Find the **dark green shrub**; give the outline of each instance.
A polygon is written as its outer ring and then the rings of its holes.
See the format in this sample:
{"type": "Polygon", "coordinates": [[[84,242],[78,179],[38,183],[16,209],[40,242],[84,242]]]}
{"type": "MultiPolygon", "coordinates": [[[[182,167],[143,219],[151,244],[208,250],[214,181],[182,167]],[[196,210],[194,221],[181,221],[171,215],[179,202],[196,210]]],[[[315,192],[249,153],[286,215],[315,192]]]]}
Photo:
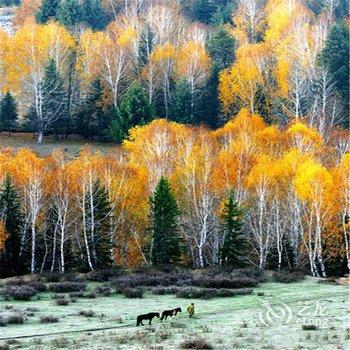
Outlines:
{"type": "Polygon", "coordinates": [[[59,318],[55,316],[51,315],[44,315],[40,317],[40,323],[55,323],[59,322],[59,318]]]}
{"type": "Polygon", "coordinates": [[[179,287],[173,286],[166,287],[160,286],[156,287],[152,287],[151,291],[152,291],[153,294],[160,295],[172,294],[176,294],[179,289],[179,287]]]}
{"type": "Polygon", "coordinates": [[[192,280],[193,285],[209,288],[228,288],[232,289],[236,288],[255,287],[259,284],[257,281],[253,279],[245,277],[237,278],[230,278],[221,276],[209,277],[211,276],[204,277],[206,276],[202,276],[192,280]]]}
{"type": "Polygon", "coordinates": [[[209,350],[213,349],[213,347],[207,340],[203,339],[193,339],[191,340],[187,340],[182,343],[181,343],[180,347],[183,349],[188,349],[205,350],[209,350]]]}
{"type": "Polygon", "coordinates": [[[55,301],[56,305],[62,306],[66,306],[69,305],[70,301],[69,303],[69,300],[65,299],[56,299],[55,301]]]}
{"type": "Polygon", "coordinates": [[[25,315],[21,313],[15,313],[8,316],[7,317],[7,323],[10,324],[23,324],[25,320],[25,315]]]}
{"type": "Polygon", "coordinates": [[[48,282],[53,283],[57,283],[61,281],[62,275],[63,274],[55,273],[46,273],[48,274],[43,274],[43,278],[48,282]]]}
{"type": "Polygon", "coordinates": [[[0,315],[0,327],[6,326],[7,322],[7,319],[4,315],[0,315]]]}
{"type": "Polygon", "coordinates": [[[69,293],[69,297],[72,298],[83,298],[85,294],[83,293],[85,292],[80,291],[82,292],[73,292],[69,293]]]}
{"type": "Polygon", "coordinates": [[[249,278],[254,280],[259,283],[262,283],[266,281],[265,273],[264,270],[256,268],[244,268],[242,269],[233,270],[230,272],[230,276],[240,278],[249,278]]]}
{"type": "Polygon", "coordinates": [[[23,278],[12,278],[10,279],[5,282],[5,286],[18,286],[25,285],[26,283],[23,278]]]}
{"type": "Polygon", "coordinates": [[[126,288],[123,290],[123,294],[124,294],[126,298],[142,298],[144,293],[144,290],[141,288],[126,288]]]}
{"type": "Polygon", "coordinates": [[[177,276],[175,275],[164,273],[160,273],[156,274],[148,274],[150,275],[142,274],[133,274],[120,277],[114,280],[114,283],[117,288],[120,288],[121,286],[126,287],[149,286],[165,286],[177,284],[177,276]]]}
{"type": "Polygon", "coordinates": [[[111,288],[109,286],[105,285],[100,285],[102,286],[97,286],[94,291],[97,294],[105,296],[110,296],[112,292],[111,288]]]}
{"type": "Polygon", "coordinates": [[[32,313],[37,312],[40,310],[36,307],[27,307],[26,310],[28,312],[34,312],[32,313]]]}
{"type": "Polygon", "coordinates": [[[284,271],[276,271],[275,273],[274,271],[273,279],[275,282],[282,283],[292,283],[300,281],[304,279],[304,274],[301,272],[296,271],[292,272],[284,271]]]}
{"type": "Polygon", "coordinates": [[[178,297],[192,299],[211,299],[217,297],[231,297],[239,295],[244,295],[252,293],[253,290],[248,288],[234,289],[225,289],[207,288],[185,287],[179,288],[175,295],[178,297]]]}
{"type": "Polygon", "coordinates": [[[26,285],[33,288],[39,292],[45,292],[47,290],[47,286],[43,283],[38,281],[34,281],[30,282],[26,285]]]}
{"type": "Polygon", "coordinates": [[[29,300],[37,294],[37,290],[34,289],[34,288],[23,285],[18,285],[16,286],[6,286],[2,291],[2,295],[5,300],[10,300],[12,297],[15,301],[16,300],[28,301],[29,300]]]}
{"type": "Polygon", "coordinates": [[[86,275],[86,279],[90,281],[99,282],[107,282],[122,275],[123,275],[123,270],[119,269],[105,269],[103,270],[96,270],[92,271],[87,274],[86,275]]]}
{"type": "Polygon", "coordinates": [[[94,292],[89,292],[91,293],[86,293],[85,292],[84,297],[89,299],[93,299],[97,298],[97,294],[94,292]]]}
{"type": "Polygon", "coordinates": [[[54,300],[61,299],[65,299],[65,294],[62,294],[56,293],[52,295],[51,294],[51,298],[54,300]]]}
{"type": "Polygon", "coordinates": [[[75,272],[68,272],[70,273],[66,273],[61,276],[61,281],[70,282],[74,282],[81,283],[86,281],[86,279],[84,275],[79,274],[75,272]]]}
{"type": "Polygon", "coordinates": [[[93,310],[89,309],[90,310],[83,310],[79,311],[79,315],[90,318],[91,317],[95,316],[95,312],[93,310]]]}
{"type": "Polygon", "coordinates": [[[83,291],[86,289],[86,285],[85,283],[71,282],[57,282],[59,283],[54,283],[49,285],[48,288],[51,291],[55,293],[63,293],[76,292],[83,291]]]}

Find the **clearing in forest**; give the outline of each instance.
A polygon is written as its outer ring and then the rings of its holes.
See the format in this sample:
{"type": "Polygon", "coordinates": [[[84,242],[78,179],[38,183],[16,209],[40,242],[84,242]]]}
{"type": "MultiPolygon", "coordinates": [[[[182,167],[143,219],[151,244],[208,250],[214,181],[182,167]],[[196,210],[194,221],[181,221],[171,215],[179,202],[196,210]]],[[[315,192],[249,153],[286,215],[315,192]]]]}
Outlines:
{"type": "MultiPolygon", "coordinates": [[[[24,324],[11,324],[0,328],[1,343],[13,344],[22,349],[51,349],[58,348],[81,349],[169,349],[210,347],[219,349],[345,349],[350,340],[349,315],[349,287],[333,284],[319,283],[313,279],[309,278],[303,281],[289,284],[277,283],[266,283],[255,289],[253,294],[233,297],[198,300],[177,298],[173,295],[154,295],[147,292],[143,298],[130,299],[114,294],[94,299],[78,299],[65,306],[56,304],[51,292],[40,293],[40,300],[24,301],[0,301],[0,311],[1,315],[29,310],[27,319],[24,324]],[[135,327],[137,314],[178,307],[182,307],[183,313],[162,323],[158,318],[153,320],[152,326],[135,327]],[[185,311],[192,300],[196,305],[196,313],[193,319],[189,319],[185,311]],[[57,323],[40,323],[40,318],[45,315],[53,315],[59,319],[57,323]]],[[[96,283],[92,283],[87,286],[91,289],[96,288],[96,283]]]]}

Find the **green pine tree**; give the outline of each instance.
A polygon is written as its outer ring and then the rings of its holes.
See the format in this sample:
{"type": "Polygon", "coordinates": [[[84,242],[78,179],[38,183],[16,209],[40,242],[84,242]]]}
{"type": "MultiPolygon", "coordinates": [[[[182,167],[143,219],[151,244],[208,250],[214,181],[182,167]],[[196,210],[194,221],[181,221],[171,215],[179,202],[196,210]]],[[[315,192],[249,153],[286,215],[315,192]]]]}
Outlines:
{"type": "Polygon", "coordinates": [[[233,13],[235,9],[236,3],[231,2],[227,1],[221,1],[222,3],[217,6],[216,10],[211,19],[211,23],[213,26],[217,26],[225,24],[228,24],[233,25],[232,18],[232,13],[233,13]]]}
{"type": "Polygon", "coordinates": [[[86,207],[89,208],[87,212],[87,222],[90,222],[90,232],[89,236],[92,255],[92,261],[94,268],[101,269],[110,267],[113,261],[111,257],[112,256],[111,252],[113,247],[110,235],[111,230],[110,229],[112,210],[109,200],[107,189],[98,182],[97,180],[93,185],[92,196],[92,202],[89,194],[86,198],[86,207]],[[92,223],[94,226],[94,232],[91,231],[92,223]]]}
{"type": "Polygon", "coordinates": [[[200,112],[197,117],[197,123],[203,123],[212,128],[216,128],[223,124],[225,120],[220,118],[220,106],[218,86],[219,84],[219,74],[220,70],[215,62],[214,63],[211,69],[211,73],[206,85],[202,98],[201,97],[199,108],[200,112]]]}
{"type": "Polygon", "coordinates": [[[59,2],[59,0],[43,0],[36,14],[36,21],[41,24],[43,24],[47,22],[51,19],[55,19],[59,2]]]}
{"type": "Polygon", "coordinates": [[[202,97],[200,109],[202,111],[200,115],[202,119],[198,122],[203,122],[207,125],[213,128],[219,127],[226,120],[220,114],[220,106],[218,86],[219,84],[219,75],[220,71],[229,67],[235,61],[235,49],[236,43],[234,37],[229,34],[225,27],[219,26],[207,43],[207,49],[212,59],[213,63],[210,76],[206,84],[206,88],[202,97]]]}
{"type": "Polygon", "coordinates": [[[215,31],[208,42],[206,46],[209,53],[211,57],[213,62],[217,65],[220,70],[227,68],[234,62],[235,58],[235,53],[236,41],[234,37],[230,34],[224,26],[219,26],[215,31]]]}
{"type": "Polygon", "coordinates": [[[321,55],[321,60],[332,76],[336,85],[336,87],[344,101],[346,110],[349,111],[349,59],[350,61],[349,52],[349,29],[346,23],[343,21],[333,27],[326,41],[326,43],[321,55]]]}
{"type": "Polygon", "coordinates": [[[173,89],[172,98],[169,110],[169,118],[174,121],[180,123],[189,124],[193,124],[194,120],[192,113],[191,104],[191,97],[192,99],[190,87],[186,80],[183,80],[176,84],[174,91],[173,89]]]}
{"type": "Polygon", "coordinates": [[[105,10],[102,5],[101,0],[84,0],[82,4],[82,19],[90,29],[99,30],[104,29],[108,22],[108,17],[105,10]]]}
{"type": "Polygon", "coordinates": [[[115,114],[110,123],[108,131],[108,134],[112,140],[122,142],[128,133],[129,129],[137,125],[144,125],[154,119],[154,106],[150,103],[145,91],[137,80],[128,89],[124,98],[120,105],[120,107],[115,110],[115,114]]]}
{"type": "Polygon", "coordinates": [[[19,6],[21,1],[19,0],[0,0],[0,7],[6,7],[19,6]]]}
{"type": "Polygon", "coordinates": [[[77,0],[61,0],[58,6],[57,13],[57,18],[58,22],[67,27],[71,27],[75,25],[81,21],[82,17],[82,10],[80,4],[77,0]]]}
{"type": "Polygon", "coordinates": [[[105,111],[103,107],[103,89],[100,80],[96,78],[91,84],[88,90],[87,96],[77,114],[76,118],[77,128],[77,132],[88,138],[92,138],[97,134],[100,138],[104,136],[107,126],[108,115],[108,111],[105,111]]]}
{"type": "Polygon", "coordinates": [[[180,212],[175,198],[171,190],[168,180],[162,176],[159,182],[150,201],[151,205],[152,234],[151,262],[156,265],[162,264],[166,264],[178,261],[181,255],[180,242],[181,241],[178,229],[177,222],[180,212]]]}
{"type": "Polygon", "coordinates": [[[154,34],[151,29],[149,25],[146,25],[144,29],[141,34],[139,47],[138,52],[138,65],[140,70],[143,67],[148,64],[149,59],[149,55],[150,55],[153,49],[153,46],[154,34]]]}
{"type": "Polygon", "coordinates": [[[42,112],[45,118],[45,125],[41,126],[45,131],[49,129],[56,134],[61,134],[65,132],[67,123],[69,122],[66,112],[67,103],[66,94],[63,87],[63,82],[61,77],[57,69],[56,62],[51,58],[45,69],[45,73],[43,82],[42,87],[43,94],[42,103],[42,112]]]}
{"type": "Polygon", "coordinates": [[[0,124],[1,130],[3,130],[7,131],[9,136],[10,136],[11,131],[15,129],[17,125],[18,117],[17,104],[14,98],[10,92],[7,92],[1,102],[0,109],[0,124]]]}
{"type": "Polygon", "coordinates": [[[23,220],[23,216],[21,210],[20,195],[19,197],[18,191],[14,185],[10,176],[8,174],[5,179],[0,188],[0,219],[5,225],[5,229],[8,236],[5,242],[5,246],[3,250],[0,254],[0,277],[7,277],[17,275],[23,272],[23,268],[20,260],[19,259],[21,239],[21,228],[23,220]]]}
{"type": "Polygon", "coordinates": [[[210,24],[211,21],[216,9],[215,2],[216,1],[206,0],[195,0],[190,6],[189,11],[191,16],[194,20],[199,21],[206,24],[210,24]]]}
{"type": "Polygon", "coordinates": [[[221,257],[222,265],[237,268],[243,267],[245,264],[244,258],[246,255],[247,246],[247,242],[242,232],[242,211],[235,200],[232,192],[230,192],[225,203],[221,219],[221,226],[224,237],[224,241],[221,250],[221,257]]]}
{"type": "Polygon", "coordinates": [[[25,132],[35,133],[38,129],[37,116],[36,111],[33,105],[28,109],[28,110],[24,116],[23,122],[21,125],[21,129],[25,132]]]}

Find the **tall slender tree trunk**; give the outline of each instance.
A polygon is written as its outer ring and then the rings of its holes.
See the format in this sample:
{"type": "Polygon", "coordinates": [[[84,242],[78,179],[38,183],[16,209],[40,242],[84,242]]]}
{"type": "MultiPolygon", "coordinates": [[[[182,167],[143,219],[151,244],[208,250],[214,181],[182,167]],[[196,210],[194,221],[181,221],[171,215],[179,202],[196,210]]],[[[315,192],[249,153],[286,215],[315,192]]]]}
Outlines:
{"type": "Polygon", "coordinates": [[[191,81],[191,102],[190,100],[191,108],[191,119],[193,122],[194,116],[194,83],[195,82],[191,81]]]}
{"type": "Polygon", "coordinates": [[[44,238],[45,252],[41,266],[40,271],[41,275],[42,274],[46,263],[46,259],[48,254],[48,251],[47,238],[45,233],[44,238]]]}
{"type": "Polygon", "coordinates": [[[263,205],[263,201],[260,197],[259,202],[259,225],[258,231],[259,229],[259,268],[262,269],[264,268],[264,251],[263,232],[263,211],[264,213],[263,205]]]}
{"type": "Polygon", "coordinates": [[[32,238],[31,247],[31,274],[34,274],[35,270],[35,265],[36,263],[35,258],[36,240],[36,239],[35,220],[32,220],[31,229],[31,240],[32,238]]]}
{"type": "Polygon", "coordinates": [[[56,222],[54,230],[53,242],[52,259],[50,271],[52,273],[54,270],[56,259],[56,254],[57,236],[57,222],[56,222]]]}
{"type": "Polygon", "coordinates": [[[43,142],[43,136],[44,134],[42,130],[38,130],[38,135],[37,142],[38,144],[42,144],[43,142]]]}
{"type": "Polygon", "coordinates": [[[298,214],[295,209],[293,213],[292,230],[292,235],[293,239],[292,243],[293,249],[293,263],[294,267],[297,267],[299,263],[299,231],[298,218],[298,214]]]}
{"type": "Polygon", "coordinates": [[[65,234],[65,230],[62,224],[61,230],[61,234],[60,251],[61,269],[61,271],[62,275],[65,271],[65,267],[64,250],[64,246],[65,234]]]}
{"type": "Polygon", "coordinates": [[[344,235],[345,249],[345,254],[347,262],[348,273],[350,274],[350,261],[349,244],[348,233],[345,222],[343,219],[343,231],[344,235]]]}
{"type": "Polygon", "coordinates": [[[325,278],[326,276],[325,266],[324,264],[322,250],[322,231],[321,216],[320,212],[316,212],[316,230],[315,249],[320,268],[320,275],[325,278]]]}
{"type": "Polygon", "coordinates": [[[90,222],[91,220],[90,226],[91,224],[90,229],[91,243],[92,247],[91,248],[95,266],[96,266],[97,260],[96,246],[95,237],[95,214],[94,201],[93,194],[94,196],[93,189],[93,184],[90,178],[89,188],[90,214],[90,222]]]}
{"type": "Polygon", "coordinates": [[[198,258],[199,266],[202,268],[204,268],[203,250],[203,244],[200,243],[198,246],[198,258]]]}
{"type": "Polygon", "coordinates": [[[83,191],[82,211],[83,221],[83,233],[85,246],[86,250],[88,265],[91,271],[94,269],[92,263],[91,259],[90,250],[87,234],[86,225],[87,227],[86,218],[85,197],[85,191],[83,191]]]}

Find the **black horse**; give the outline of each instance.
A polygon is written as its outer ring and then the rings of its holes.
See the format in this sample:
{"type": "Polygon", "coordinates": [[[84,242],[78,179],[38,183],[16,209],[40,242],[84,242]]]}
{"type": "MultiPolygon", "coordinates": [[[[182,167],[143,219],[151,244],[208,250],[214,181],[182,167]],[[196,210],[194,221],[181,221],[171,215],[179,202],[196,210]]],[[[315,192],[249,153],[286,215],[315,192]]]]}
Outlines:
{"type": "Polygon", "coordinates": [[[182,311],[183,310],[179,307],[174,309],[173,309],[175,317],[177,314],[177,313],[181,313],[182,311]]]}
{"type": "Polygon", "coordinates": [[[160,318],[160,314],[156,312],[152,312],[150,313],[139,315],[137,317],[137,322],[136,326],[143,325],[142,321],[145,320],[149,320],[149,324],[151,325],[152,320],[155,316],[156,317],[160,318]]]}
{"type": "Polygon", "coordinates": [[[165,319],[166,321],[167,317],[170,317],[175,316],[178,314],[176,313],[182,312],[181,307],[180,309],[179,307],[174,309],[168,310],[164,310],[162,313],[161,319],[159,320],[163,321],[165,319]]]}

